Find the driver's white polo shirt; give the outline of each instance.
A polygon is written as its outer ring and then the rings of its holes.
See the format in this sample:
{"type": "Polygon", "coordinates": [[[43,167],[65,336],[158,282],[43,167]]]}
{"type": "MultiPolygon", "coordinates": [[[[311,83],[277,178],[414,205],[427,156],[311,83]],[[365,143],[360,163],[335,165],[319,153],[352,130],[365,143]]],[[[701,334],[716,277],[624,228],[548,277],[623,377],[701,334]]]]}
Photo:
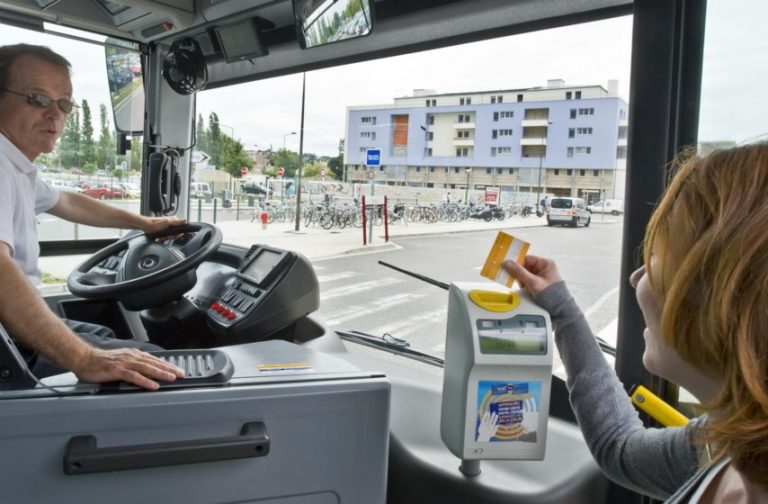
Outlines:
{"type": "Polygon", "coordinates": [[[0,241],[6,243],[10,248],[13,259],[34,286],[40,282],[41,273],[38,267],[39,247],[37,236],[36,215],[51,209],[59,200],[59,191],[37,177],[37,169],[12,142],[0,133],[0,241]]]}

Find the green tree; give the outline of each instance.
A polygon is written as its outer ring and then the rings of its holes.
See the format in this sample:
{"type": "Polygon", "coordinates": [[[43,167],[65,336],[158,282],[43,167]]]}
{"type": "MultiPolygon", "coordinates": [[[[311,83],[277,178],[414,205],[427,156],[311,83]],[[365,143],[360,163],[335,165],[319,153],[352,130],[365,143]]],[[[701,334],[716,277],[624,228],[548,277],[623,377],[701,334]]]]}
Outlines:
{"type": "Polygon", "coordinates": [[[85,164],[96,163],[96,151],[93,136],[94,132],[93,127],[91,110],[87,100],[83,99],[82,104],[81,140],[81,162],[85,164]]]}
{"type": "Polygon", "coordinates": [[[208,133],[205,127],[205,123],[202,114],[198,114],[198,118],[196,126],[196,132],[197,150],[208,153],[209,147],[208,137],[208,133]]]}
{"type": "Polygon", "coordinates": [[[272,153],[271,160],[271,164],[276,168],[281,167],[285,168],[284,177],[294,177],[298,166],[298,154],[294,152],[285,149],[281,149],[272,153]]]}
{"type": "Polygon", "coordinates": [[[119,168],[116,168],[112,170],[112,176],[116,178],[117,178],[118,181],[121,181],[125,174],[124,174],[123,170],[119,168]]]}
{"type": "Polygon", "coordinates": [[[129,166],[131,171],[136,171],[141,172],[142,162],[143,144],[140,137],[132,137],[131,141],[130,158],[129,166]]]}
{"type": "Polygon", "coordinates": [[[221,141],[221,132],[218,115],[213,111],[209,116],[209,128],[207,134],[208,153],[210,157],[210,164],[218,167],[220,163],[221,141]]]}
{"type": "Polygon", "coordinates": [[[328,159],[328,166],[335,179],[339,180],[343,180],[343,176],[344,156],[343,154],[345,142],[343,138],[339,140],[338,149],[338,156],[328,159]]]}
{"type": "Polygon", "coordinates": [[[80,132],[79,111],[74,111],[67,116],[61,140],[59,146],[59,153],[62,166],[66,168],[79,167],[80,163],[80,132]]]}
{"type": "Polygon", "coordinates": [[[116,150],[115,133],[110,128],[107,107],[102,103],[99,108],[100,130],[99,140],[96,149],[96,162],[97,166],[102,167],[114,168],[116,150]]]}
{"type": "Polygon", "coordinates": [[[95,163],[85,163],[81,168],[84,173],[91,175],[95,173],[97,169],[95,163]]]}
{"type": "Polygon", "coordinates": [[[220,161],[219,169],[225,171],[235,177],[241,177],[241,167],[248,167],[249,169],[253,167],[253,160],[247,155],[241,142],[226,135],[222,135],[220,144],[221,148],[220,161]]]}
{"type": "Polygon", "coordinates": [[[304,164],[302,169],[303,171],[303,176],[307,178],[307,179],[315,177],[319,177],[320,171],[326,168],[325,164],[317,162],[319,163],[304,164]]]}

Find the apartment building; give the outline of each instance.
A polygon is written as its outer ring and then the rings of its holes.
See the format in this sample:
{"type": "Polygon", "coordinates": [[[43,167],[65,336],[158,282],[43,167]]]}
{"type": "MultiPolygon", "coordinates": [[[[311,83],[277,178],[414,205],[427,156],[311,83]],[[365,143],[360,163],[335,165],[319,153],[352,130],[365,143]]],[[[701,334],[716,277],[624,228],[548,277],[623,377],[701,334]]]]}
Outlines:
{"type": "Polygon", "coordinates": [[[396,98],[391,105],[347,107],[345,167],[346,180],[353,182],[368,182],[367,149],[381,149],[381,165],[373,169],[376,183],[452,189],[483,189],[489,186],[501,187],[502,192],[548,194],[583,197],[591,201],[603,198],[623,198],[627,133],[627,103],[617,95],[618,81],[609,81],[606,89],[600,85],[570,86],[560,79],[547,81],[547,87],[476,92],[437,94],[429,90],[415,90],[412,96],[396,98]]]}

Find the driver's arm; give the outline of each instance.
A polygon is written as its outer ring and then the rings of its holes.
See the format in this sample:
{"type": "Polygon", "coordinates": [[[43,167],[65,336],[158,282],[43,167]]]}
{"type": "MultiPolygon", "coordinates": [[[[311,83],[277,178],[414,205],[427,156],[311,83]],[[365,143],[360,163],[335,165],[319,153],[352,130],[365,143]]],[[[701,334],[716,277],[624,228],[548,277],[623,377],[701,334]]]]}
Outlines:
{"type": "Polygon", "coordinates": [[[171,226],[182,225],[185,221],[177,217],[148,217],[107,204],[88,196],[72,192],[61,191],[58,202],[47,212],[53,215],[72,222],[99,227],[110,227],[126,229],[139,229],[149,233],[162,230],[171,226]]]}
{"type": "Polygon", "coordinates": [[[171,381],[183,376],[183,371],[149,354],[133,349],[104,350],[93,347],[74,334],[47,306],[42,298],[13,260],[9,245],[0,241],[0,316],[0,320],[7,330],[23,343],[63,368],[73,371],[81,380],[91,382],[104,382],[122,380],[150,390],[156,390],[159,386],[154,380],[171,381]]]}

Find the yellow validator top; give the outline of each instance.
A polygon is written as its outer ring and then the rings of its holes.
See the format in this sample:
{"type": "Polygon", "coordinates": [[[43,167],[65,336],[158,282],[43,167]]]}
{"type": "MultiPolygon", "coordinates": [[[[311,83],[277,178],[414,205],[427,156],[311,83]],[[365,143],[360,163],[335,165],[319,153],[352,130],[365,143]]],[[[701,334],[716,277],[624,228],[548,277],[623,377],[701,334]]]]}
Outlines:
{"type": "Polygon", "coordinates": [[[504,312],[514,310],[520,303],[520,296],[514,292],[508,292],[508,293],[478,289],[474,289],[468,292],[469,297],[476,305],[485,310],[493,312],[504,312]]]}

